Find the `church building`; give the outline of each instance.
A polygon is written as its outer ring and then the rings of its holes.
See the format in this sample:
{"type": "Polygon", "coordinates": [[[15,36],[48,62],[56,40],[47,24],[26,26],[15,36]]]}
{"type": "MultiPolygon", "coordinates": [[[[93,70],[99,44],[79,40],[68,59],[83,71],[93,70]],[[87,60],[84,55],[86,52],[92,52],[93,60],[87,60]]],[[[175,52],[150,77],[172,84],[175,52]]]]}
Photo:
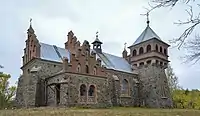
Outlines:
{"type": "Polygon", "coordinates": [[[169,61],[168,58],[168,49],[169,45],[162,40],[152,29],[147,20],[147,25],[143,32],[139,36],[134,43],[133,43],[128,47],[130,51],[129,55],[125,47],[122,51],[122,56],[117,56],[109,53],[105,53],[102,47],[103,43],[97,33],[96,38],[91,44],[86,40],[81,44],[73,31],[68,32],[66,41],[63,48],[58,46],[40,42],[36,35],[31,23],[28,30],[27,35],[26,45],[24,49],[23,62],[22,68],[23,74],[19,77],[16,98],[17,106],[22,107],[58,106],[71,107],[104,107],[121,106],[142,107],[142,106],[154,108],[164,108],[172,106],[172,100],[169,89],[165,72],[169,61]]]}

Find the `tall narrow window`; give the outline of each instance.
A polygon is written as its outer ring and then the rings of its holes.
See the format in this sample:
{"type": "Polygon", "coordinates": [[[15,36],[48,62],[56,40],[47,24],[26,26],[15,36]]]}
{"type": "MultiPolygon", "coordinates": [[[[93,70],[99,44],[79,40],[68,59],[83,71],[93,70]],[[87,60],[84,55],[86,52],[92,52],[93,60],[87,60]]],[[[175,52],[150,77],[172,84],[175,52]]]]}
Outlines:
{"type": "Polygon", "coordinates": [[[159,64],[159,62],[160,61],[156,60],[156,64],[159,64]]]}
{"type": "Polygon", "coordinates": [[[156,43],[156,51],[158,51],[158,45],[156,43]]]}
{"type": "Polygon", "coordinates": [[[88,72],[89,74],[89,66],[87,64],[85,68],[87,74],[88,72]]]}
{"type": "Polygon", "coordinates": [[[128,95],[129,91],[129,84],[127,80],[125,79],[122,80],[121,93],[124,94],[128,95]]]}
{"type": "Polygon", "coordinates": [[[94,85],[90,85],[88,93],[88,96],[95,96],[95,86],[94,85]]]}
{"type": "Polygon", "coordinates": [[[95,65],[93,73],[95,75],[97,75],[97,69],[95,65]]]}
{"type": "Polygon", "coordinates": [[[137,52],[134,48],[133,52],[133,56],[136,56],[137,54],[137,52]]]}
{"type": "Polygon", "coordinates": [[[164,54],[167,55],[167,51],[168,50],[164,49],[164,54]]]}
{"type": "Polygon", "coordinates": [[[162,47],[160,47],[160,51],[162,54],[163,50],[162,52],[162,47]]]}
{"type": "Polygon", "coordinates": [[[83,83],[80,87],[80,96],[86,96],[86,85],[84,84],[83,83]]]}
{"type": "Polygon", "coordinates": [[[143,54],[144,52],[143,47],[140,47],[139,52],[139,54],[143,54]]]}
{"type": "Polygon", "coordinates": [[[151,50],[151,45],[147,45],[146,52],[150,52],[151,50]]]}
{"type": "Polygon", "coordinates": [[[81,71],[81,67],[80,62],[77,66],[77,72],[80,73],[81,71]]]}

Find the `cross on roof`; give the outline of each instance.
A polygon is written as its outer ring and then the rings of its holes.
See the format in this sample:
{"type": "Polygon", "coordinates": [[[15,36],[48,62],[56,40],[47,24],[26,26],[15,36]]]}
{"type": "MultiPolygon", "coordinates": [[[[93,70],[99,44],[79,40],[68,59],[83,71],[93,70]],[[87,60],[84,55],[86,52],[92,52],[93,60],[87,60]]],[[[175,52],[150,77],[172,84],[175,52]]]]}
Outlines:
{"type": "Polygon", "coordinates": [[[147,24],[148,26],[150,22],[149,19],[149,11],[145,14],[140,14],[142,15],[146,15],[147,17],[147,24]]]}
{"type": "Polygon", "coordinates": [[[32,18],[30,18],[30,25],[32,25],[32,18]]]}
{"type": "Polygon", "coordinates": [[[127,43],[125,41],[124,46],[124,51],[126,48],[127,43]]]}

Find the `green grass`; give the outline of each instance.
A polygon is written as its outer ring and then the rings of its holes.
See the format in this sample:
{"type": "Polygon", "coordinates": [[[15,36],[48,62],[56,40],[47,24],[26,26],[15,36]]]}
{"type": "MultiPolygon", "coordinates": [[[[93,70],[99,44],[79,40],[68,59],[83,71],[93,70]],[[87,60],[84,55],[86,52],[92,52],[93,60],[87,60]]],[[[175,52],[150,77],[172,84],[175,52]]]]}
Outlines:
{"type": "Polygon", "coordinates": [[[184,109],[154,109],[136,108],[128,108],[116,107],[118,108],[100,109],[93,109],[67,108],[39,108],[23,109],[5,110],[0,110],[0,116],[200,116],[200,110],[184,109]]]}

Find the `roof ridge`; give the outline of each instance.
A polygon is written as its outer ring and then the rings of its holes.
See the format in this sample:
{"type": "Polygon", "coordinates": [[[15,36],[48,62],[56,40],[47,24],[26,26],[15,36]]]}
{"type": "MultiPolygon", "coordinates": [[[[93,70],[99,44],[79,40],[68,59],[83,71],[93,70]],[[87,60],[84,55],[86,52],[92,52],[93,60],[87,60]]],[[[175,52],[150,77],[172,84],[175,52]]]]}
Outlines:
{"type": "Polygon", "coordinates": [[[148,24],[147,27],[145,29],[136,40],[133,44],[134,45],[138,44],[145,41],[149,40],[153,38],[158,38],[156,39],[162,40],[160,38],[148,24]]]}

